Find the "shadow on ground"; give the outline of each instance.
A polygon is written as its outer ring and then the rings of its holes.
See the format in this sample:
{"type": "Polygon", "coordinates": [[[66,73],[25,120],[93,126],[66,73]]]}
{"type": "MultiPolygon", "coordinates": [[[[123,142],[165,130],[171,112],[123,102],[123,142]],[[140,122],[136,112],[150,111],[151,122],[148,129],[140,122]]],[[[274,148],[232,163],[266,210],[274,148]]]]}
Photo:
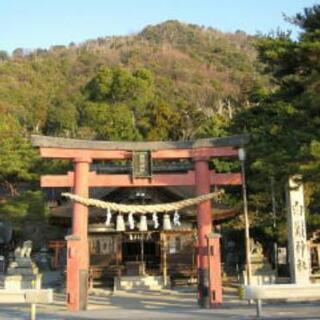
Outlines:
{"type": "MultiPolygon", "coordinates": [[[[89,297],[89,303],[88,310],[75,313],[66,311],[64,294],[56,294],[54,303],[51,305],[42,305],[38,307],[38,319],[60,320],[65,319],[130,319],[134,320],[151,319],[198,319],[203,320],[208,319],[212,320],[225,319],[255,319],[255,305],[249,305],[243,301],[239,301],[235,295],[231,294],[225,295],[225,301],[223,305],[216,309],[205,309],[199,308],[196,302],[196,293],[191,292],[166,291],[161,293],[151,292],[117,292],[111,295],[104,291],[100,291],[89,297]]],[[[316,302],[308,303],[280,303],[264,305],[263,309],[264,315],[262,319],[268,320],[283,319],[307,320],[316,319],[320,319],[320,304],[316,302]]],[[[0,311],[0,319],[28,319],[28,315],[29,309],[25,306],[2,305],[0,311]]]]}

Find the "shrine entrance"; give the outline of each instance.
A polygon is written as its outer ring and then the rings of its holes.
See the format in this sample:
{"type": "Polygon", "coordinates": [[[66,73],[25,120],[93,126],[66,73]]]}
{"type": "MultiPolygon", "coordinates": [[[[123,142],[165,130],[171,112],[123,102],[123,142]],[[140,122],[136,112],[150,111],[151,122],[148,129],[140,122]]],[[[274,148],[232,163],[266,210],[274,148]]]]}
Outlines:
{"type": "Polygon", "coordinates": [[[161,264],[160,247],[160,236],[159,232],[150,232],[146,233],[142,232],[135,232],[131,233],[127,233],[123,238],[122,245],[122,264],[126,266],[126,275],[141,275],[145,274],[152,275],[160,275],[161,271],[160,264],[161,264]]]}
{"type": "MultiPolygon", "coordinates": [[[[47,175],[41,177],[41,186],[71,188],[72,192],[71,199],[74,199],[72,214],[72,234],[66,237],[67,243],[67,306],[69,310],[84,310],[87,306],[88,277],[89,267],[88,210],[88,206],[98,202],[89,203],[90,199],[90,188],[112,188],[135,187],[151,188],[156,187],[188,187],[194,189],[195,202],[191,199],[186,199],[197,205],[197,253],[196,258],[198,278],[198,302],[201,307],[219,306],[222,302],[222,293],[220,251],[220,238],[219,234],[214,233],[211,200],[217,193],[211,193],[211,185],[215,188],[226,185],[241,185],[241,173],[219,173],[208,166],[212,158],[223,158],[238,157],[239,149],[248,142],[248,136],[238,136],[219,138],[203,139],[192,141],[162,142],[116,142],[90,141],[38,136],[32,136],[32,145],[40,149],[40,154],[43,158],[64,159],[74,161],[74,171],[63,175],[47,175]],[[131,164],[132,169],[127,173],[100,173],[95,170],[93,165],[95,161],[125,161],[131,164]],[[161,171],[156,171],[157,161],[162,161],[162,167],[161,171]],[[181,164],[186,165],[186,169],[180,171],[181,164]],[[179,170],[169,170],[177,166],[179,170]]],[[[140,246],[138,240],[125,241],[122,248],[128,252],[132,259],[143,259],[148,266],[137,267],[151,269],[156,267],[158,254],[156,240],[140,239],[140,246]]],[[[117,233],[125,231],[127,222],[132,224],[132,213],[124,206],[120,206],[120,210],[111,208],[116,211],[116,228],[113,232],[117,233]]],[[[157,213],[163,212],[163,230],[170,222],[170,213],[175,207],[168,204],[157,213]]],[[[152,214],[152,211],[145,211],[144,205],[139,210],[140,224],[148,225],[145,213],[152,214]]],[[[112,250],[117,253],[121,250],[114,245],[112,250]]],[[[167,241],[169,235],[165,235],[160,241],[167,241]]],[[[117,263],[123,259],[116,254],[117,263]]],[[[148,230],[141,227],[140,231],[148,230]]]]}

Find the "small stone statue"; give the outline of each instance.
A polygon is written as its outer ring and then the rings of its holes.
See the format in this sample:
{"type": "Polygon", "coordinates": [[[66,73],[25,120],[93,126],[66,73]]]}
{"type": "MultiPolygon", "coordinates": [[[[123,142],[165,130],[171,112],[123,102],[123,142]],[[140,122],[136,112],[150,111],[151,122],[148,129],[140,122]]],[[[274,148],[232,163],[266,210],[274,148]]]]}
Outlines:
{"type": "Polygon", "coordinates": [[[250,239],[250,252],[252,256],[261,257],[263,257],[263,249],[261,243],[257,242],[259,241],[254,241],[254,239],[250,239]]]}
{"type": "Polygon", "coordinates": [[[29,241],[24,241],[23,244],[22,249],[21,247],[17,247],[14,252],[15,259],[16,258],[30,258],[31,253],[32,249],[32,241],[28,240],[29,241]]]}
{"type": "Polygon", "coordinates": [[[24,241],[22,246],[16,248],[14,252],[14,260],[9,265],[5,279],[5,289],[24,289],[41,288],[41,274],[39,274],[37,266],[34,263],[31,258],[32,245],[32,241],[24,241]]]}
{"type": "Polygon", "coordinates": [[[17,258],[21,257],[21,247],[18,246],[15,250],[14,253],[14,257],[17,258]]]}
{"type": "MultiPolygon", "coordinates": [[[[253,239],[250,239],[251,273],[251,284],[257,285],[270,284],[275,283],[275,270],[273,270],[267,258],[265,258],[263,252],[263,248],[261,244],[253,239]]],[[[244,283],[248,283],[247,274],[245,270],[244,275],[244,283]]]]}

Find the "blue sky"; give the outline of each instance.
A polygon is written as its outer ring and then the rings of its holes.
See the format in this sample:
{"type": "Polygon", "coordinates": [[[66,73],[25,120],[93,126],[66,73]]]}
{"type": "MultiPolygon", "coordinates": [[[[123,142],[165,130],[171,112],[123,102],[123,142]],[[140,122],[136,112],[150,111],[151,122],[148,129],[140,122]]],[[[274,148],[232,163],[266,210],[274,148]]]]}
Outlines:
{"type": "Polygon", "coordinates": [[[223,31],[234,31],[239,29],[254,35],[257,31],[266,33],[279,27],[283,29],[292,29],[294,28],[283,20],[283,13],[290,16],[316,3],[318,1],[297,0],[157,0],[71,0],[0,0],[0,50],[6,50],[10,52],[18,47],[29,48],[44,48],[61,44],[66,45],[73,41],[77,43],[102,36],[113,35],[125,35],[139,32],[145,25],[158,23],[170,19],[175,19],[183,21],[216,28],[223,31]]]}

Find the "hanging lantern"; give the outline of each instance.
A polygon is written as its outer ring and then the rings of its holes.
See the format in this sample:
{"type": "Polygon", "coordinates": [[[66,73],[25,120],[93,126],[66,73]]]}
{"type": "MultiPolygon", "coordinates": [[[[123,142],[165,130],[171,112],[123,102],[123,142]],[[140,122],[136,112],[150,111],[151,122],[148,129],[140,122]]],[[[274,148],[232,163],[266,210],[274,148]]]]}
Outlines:
{"type": "Polygon", "coordinates": [[[111,222],[112,215],[111,212],[110,208],[107,209],[105,224],[106,226],[110,226],[111,222]]]}
{"type": "Polygon", "coordinates": [[[154,223],[154,227],[156,230],[159,226],[158,217],[156,212],[154,212],[152,216],[152,219],[154,223]]]}
{"type": "Polygon", "coordinates": [[[133,213],[131,213],[133,212],[129,213],[128,217],[128,221],[130,230],[133,230],[135,226],[134,223],[133,213]]]}
{"type": "Polygon", "coordinates": [[[169,214],[164,214],[163,219],[163,229],[166,230],[170,230],[172,229],[171,224],[170,218],[169,214]]]}
{"type": "Polygon", "coordinates": [[[178,210],[176,210],[174,214],[173,221],[173,222],[175,226],[181,226],[180,217],[179,212],[178,214],[178,210]]]}
{"type": "Polygon", "coordinates": [[[116,220],[116,231],[125,231],[125,225],[123,215],[119,214],[118,213],[116,220]]]}
{"type": "Polygon", "coordinates": [[[145,215],[141,215],[140,218],[139,231],[146,231],[148,230],[147,221],[147,217],[145,215]]]}

